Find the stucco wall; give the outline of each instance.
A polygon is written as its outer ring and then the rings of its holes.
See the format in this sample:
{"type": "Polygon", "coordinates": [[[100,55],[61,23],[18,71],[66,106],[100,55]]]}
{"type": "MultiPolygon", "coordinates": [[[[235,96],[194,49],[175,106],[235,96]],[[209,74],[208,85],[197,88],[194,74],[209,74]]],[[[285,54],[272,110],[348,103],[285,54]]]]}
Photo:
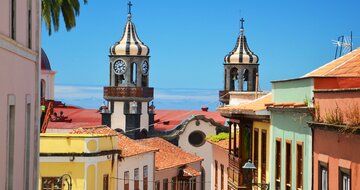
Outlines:
{"type": "MultiPolygon", "coordinates": [[[[171,185],[170,183],[172,178],[177,176],[179,171],[179,167],[173,167],[171,168],[160,170],[155,171],[155,180],[153,181],[159,181],[160,183],[160,190],[163,190],[163,179],[168,179],[168,189],[171,189],[171,185]]],[[[187,166],[189,166],[199,171],[201,171],[201,161],[187,164],[187,166]]],[[[196,177],[196,189],[201,189],[201,176],[197,176],[199,177],[196,177]]],[[[205,189],[207,190],[206,187],[205,189]]]]}
{"type": "MultiPolygon", "coordinates": [[[[270,128],[270,123],[260,122],[254,121],[253,124],[253,133],[252,131],[253,137],[252,136],[253,145],[252,143],[253,148],[252,153],[253,157],[254,158],[254,149],[255,143],[258,145],[258,162],[257,171],[258,183],[261,183],[261,176],[262,170],[261,166],[262,158],[261,154],[262,152],[262,141],[263,143],[262,135],[262,131],[265,130],[266,132],[266,162],[265,160],[266,166],[266,183],[269,183],[270,181],[270,156],[270,141],[271,143],[270,137],[271,133],[270,128]],[[259,132],[258,141],[259,142],[255,142],[254,138],[254,129],[258,129],[259,132]]],[[[254,164],[254,159],[253,159],[252,161],[254,164]]]]}
{"type": "Polygon", "coordinates": [[[132,190],[134,189],[134,170],[135,168],[139,168],[139,182],[140,190],[143,190],[143,167],[147,165],[148,167],[148,189],[151,190],[154,188],[153,185],[155,171],[154,165],[155,153],[153,152],[148,152],[150,153],[141,154],[128,157],[126,157],[120,161],[118,163],[118,178],[120,178],[117,183],[118,185],[118,189],[124,189],[124,180],[122,180],[124,177],[124,173],[125,171],[129,171],[129,189],[132,190]]]}
{"type": "Polygon", "coordinates": [[[318,129],[314,129],[314,190],[318,190],[319,184],[318,185],[319,175],[319,161],[323,162],[328,164],[328,174],[329,190],[337,190],[339,186],[339,167],[350,169],[351,173],[351,189],[360,189],[360,153],[356,147],[360,146],[360,135],[342,134],[336,131],[330,131],[318,129]]]}
{"type": "Polygon", "coordinates": [[[348,120],[349,113],[354,110],[354,109],[356,105],[359,109],[360,107],[360,90],[357,91],[345,91],[323,92],[315,92],[315,95],[314,93],[316,103],[319,107],[318,112],[319,110],[320,116],[323,120],[326,116],[326,115],[331,113],[332,112],[338,107],[343,115],[343,117],[345,124],[348,120]]]}
{"type": "Polygon", "coordinates": [[[44,91],[45,99],[55,100],[54,99],[54,84],[55,76],[55,72],[51,71],[41,71],[41,79],[45,81],[45,93],[44,91]]]}
{"type": "MultiPolygon", "coordinates": [[[[189,122],[187,126],[183,133],[179,135],[179,147],[188,152],[192,154],[197,155],[203,158],[204,159],[202,163],[203,166],[205,171],[205,179],[207,182],[211,181],[212,177],[211,175],[212,173],[211,167],[213,158],[211,157],[213,156],[211,152],[212,151],[212,147],[210,143],[206,141],[205,142],[202,146],[198,147],[196,147],[190,144],[188,140],[190,134],[194,131],[201,131],[207,136],[211,135],[216,134],[216,127],[209,123],[202,120],[199,120],[200,123],[198,127],[196,124],[196,120],[192,120],[194,121],[189,122]]],[[[206,183],[205,187],[209,190],[213,188],[210,183],[207,183],[206,183]]]]}
{"type": "Polygon", "coordinates": [[[211,176],[212,174],[211,183],[211,189],[215,189],[215,159],[218,163],[218,179],[217,181],[218,187],[219,190],[221,186],[221,163],[224,167],[224,190],[227,190],[228,188],[228,183],[227,185],[228,179],[228,166],[229,162],[228,157],[228,150],[226,149],[224,149],[216,145],[212,145],[212,150],[213,160],[211,164],[211,176]]]}
{"type": "Polygon", "coordinates": [[[306,100],[310,104],[313,96],[313,79],[311,78],[304,78],[306,79],[294,80],[285,81],[273,82],[272,84],[273,102],[277,103],[292,102],[302,103],[306,100]]]}
{"type": "MultiPolygon", "coordinates": [[[[281,139],[281,161],[281,184],[282,188],[285,188],[285,156],[286,140],[291,140],[291,146],[292,178],[291,177],[292,184],[292,188],[295,189],[296,185],[296,170],[296,143],[303,143],[303,185],[304,189],[311,189],[312,185],[312,138],[311,129],[307,126],[307,122],[311,120],[311,116],[304,113],[288,112],[277,112],[271,111],[271,128],[272,132],[271,143],[271,152],[275,153],[276,139],[279,138],[281,139]]],[[[274,166],[270,168],[270,181],[271,189],[275,189],[275,154],[271,154],[271,165],[274,166]]]]}

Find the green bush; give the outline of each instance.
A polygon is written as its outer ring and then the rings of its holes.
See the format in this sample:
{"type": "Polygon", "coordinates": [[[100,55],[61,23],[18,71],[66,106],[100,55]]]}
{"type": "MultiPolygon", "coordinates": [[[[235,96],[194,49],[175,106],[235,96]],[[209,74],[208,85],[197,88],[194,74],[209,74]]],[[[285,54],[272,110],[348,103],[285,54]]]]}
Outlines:
{"type": "Polygon", "coordinates": [[[213,142],[220,142],[218,141],[229,139],[229,133],[221,132],[223,133],[220,133],[216,135],[211,135],[207,137],[207,139],[213,142]]]}

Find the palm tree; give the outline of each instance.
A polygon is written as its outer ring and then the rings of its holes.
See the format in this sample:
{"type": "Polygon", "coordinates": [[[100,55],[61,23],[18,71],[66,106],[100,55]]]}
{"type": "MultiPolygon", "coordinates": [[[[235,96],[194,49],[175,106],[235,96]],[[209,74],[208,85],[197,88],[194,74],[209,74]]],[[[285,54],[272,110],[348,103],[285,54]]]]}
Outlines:
{"type": "MultiPolygon", "coordinates": [[[[53,27],[55,32],[58,31],[59,27],[59,22],[60,12],[62,13],[64,21],[67,31],[71,30],[76,24],[75,17],[79,15],[80,13],[80,5],[79,0],[42,0],[42,17],[45,23],[45,25],[49,33],[50,36],[52,31],[52,25],[53,27]]],[[[83,0],[85,5],[87,2],[87,0],[83,0]]]]}

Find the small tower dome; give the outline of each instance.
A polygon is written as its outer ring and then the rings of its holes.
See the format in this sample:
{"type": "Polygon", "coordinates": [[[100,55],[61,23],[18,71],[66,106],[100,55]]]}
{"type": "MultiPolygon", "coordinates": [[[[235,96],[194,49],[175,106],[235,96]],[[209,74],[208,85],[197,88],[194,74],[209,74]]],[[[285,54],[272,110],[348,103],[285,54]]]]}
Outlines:
{"type": "Polygon", "coordinates": [[[230,53],[225,56],[224,60],[225,64],[257,64],[259,60],[258,56],[252,52],[248,46],[246,38],[244,34],[244,29],[243,25],[244,19],[241,19],[241,23],[240,34],[237,40],[236,44],[234,48],[230,53]]]}
{"type": "Polygon", "coordinates": [[[148,56],[150,51],[149,47],[144,44],[139,38],[136,32],[135,26],[131,20],[131,11],[129,7],[128,20],[124,28],[124,32],[120,40],[110,47],[110,55],[135,56],[148,56]]]}

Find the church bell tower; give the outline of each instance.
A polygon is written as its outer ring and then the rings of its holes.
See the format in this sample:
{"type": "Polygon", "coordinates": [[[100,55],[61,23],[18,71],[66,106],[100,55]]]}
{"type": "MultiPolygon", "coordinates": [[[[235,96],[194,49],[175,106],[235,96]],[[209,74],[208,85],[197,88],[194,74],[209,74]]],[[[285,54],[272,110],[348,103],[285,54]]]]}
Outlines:
{"type": "Polygon", "coordinates": [[[258,73],[258,65],[259,57],[251,51],[248,46],[246,38],[244,34],[244,28],[243,24],[245,20],[243,18],[239,21],[241,22],[240,33],[235,46],[233,50],[225,56],[224,61],[224,90],[219,92],[219,101],[226,105],[229,104],[230,95],[232,94],[239,99],[236,103],[243,101],[248,101],[244,99],[249,99],[249,97],[256,96],[257,87],[258,81],[257,77],[258,73]]]}
{"type": "Polygon", "coordinates": [[[135,139],[146,137],[149,131],[149,115],[151,115],[149,108],[149,103],[153,98],[153,88],[149,88],[149,55],[150,49],[141,41],[136,32],[135,27],[132,21],[131,7],[132,5],[129,0],[128,7],[128,13],[127,22],[125,26],[124,31],[120,40],[110,47],[110,52],[109,56],[110,60],[109,67],[110,71],[109,76],[110,85],[104,88],[104,99],[108,101],[109,103],[108,113],[103,113],[102,118],[102,123],[114,129],[121,130],[129,137],[135,139]]]}

